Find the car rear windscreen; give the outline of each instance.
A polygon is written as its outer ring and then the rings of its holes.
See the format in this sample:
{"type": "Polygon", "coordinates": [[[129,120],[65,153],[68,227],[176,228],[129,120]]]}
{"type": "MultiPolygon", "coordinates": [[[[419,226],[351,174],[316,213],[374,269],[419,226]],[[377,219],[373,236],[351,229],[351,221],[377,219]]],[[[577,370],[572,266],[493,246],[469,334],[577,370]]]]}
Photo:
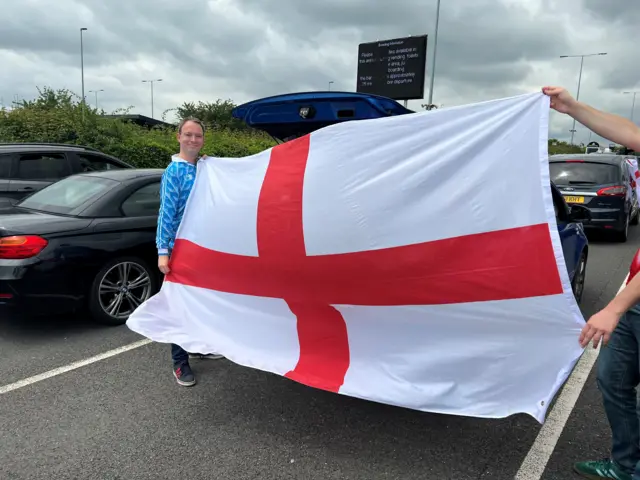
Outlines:
{"type": "Polygon", "coordinates": [[[67,177],[40,190],[18,203],[19,207],[52,213],[69,214],[90,200],[97,198],[103,195],[108,191],[118,185],[119,182],[110,179],[80,175],[67,177]]]}
{"type": "Polygon", "coordinates": [[[596,185],[618,183],[620,180],[620,171],[618,166],[603,163],[581,162],[549,162],[551,181],[558,185],[581,184],[591,184],[596,185]]]}

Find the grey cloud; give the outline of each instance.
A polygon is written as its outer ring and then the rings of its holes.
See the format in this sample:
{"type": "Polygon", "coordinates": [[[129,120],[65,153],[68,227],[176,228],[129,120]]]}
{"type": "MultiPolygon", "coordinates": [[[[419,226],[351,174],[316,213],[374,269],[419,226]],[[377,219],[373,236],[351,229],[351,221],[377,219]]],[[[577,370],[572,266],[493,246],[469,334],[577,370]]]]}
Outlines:
{"type": "MultiPolygon", "coordinates": [[[[14,8],[9,7],[9,15],[0,25],[0,36],[3,48],[19,51],[39,52],[47,55],[60,54],[55,61],[65,64],[76,64],[79,55],[80,41],[80,26],[89,28],[83,35],[86,66],[96,66],[133,58],[137,55],[145,54],[157,57],[170,57],[179,69],[194,70],[204,65],[223,73],[228,51],[241,57],[262,43],[263,30],[249,27],[242,23],[231,25],[227,22],[221,22],[201,1],[199,9],[174,2],[154,2],[150,4],[119,0],[101,1],[91,0],[84,3],[85,8],[90,10],[92,19],[84,21],[71,15],[50,17],[49,9],[39,8],[31,11],[17,7],[18,3],[14,1],[14,8]],[[207,53],[201,56],[194,53],[197,48],[207,53]]],[[[58,2],[61,10],[71,10],[71,3],[58,2]]]]}
{"type": "MultiPolygon", "coordinates": [[[[618,41],[615,42],[616,48],[609,52],[610,60],[606,66],[593,66],[590,68],[597,68],[601,71],[600,80],[598,86],[603,89],[608,89],[614,91],[640,89],[640,63],[637,59],[638,53],[637,46],[640,39],[636,40],[632,39],[630,34],[626,32],[617,32],[613,37],[618,41]]],[[[632,34],[637,38],[640,36],[636,33],[632,34]]]]}
{"type": "MultiPolygon", "coordinates": [[[[501,3],[491,0],[467,0],[453,4],[442,2],[441,11],[438,59],[444,61],[450,58],[455,62],[463,62],[468,65],[508,62],[524,59],[532,60],[549,58],[567,47],[568,41],[560,20],[548,18],[543,21],[538,17],[530,15],[524,7],[514,6],[508,7],[501,3]]],[[[429,45],[432,49],[435,17],[435,3],[415,0],[395,3],[356,1],[347,2],[336,0],[317,2],[300,2],[296,0],[280,0],[278,9],[272,11],[262,0],[240,0],[249,12],[259,12],[271,25],[275,24],[300,41],[310,43],[323,31],[337,31],[357,25],[359,33],[357,40],[363,42],[399,36],[429,33],[429,45]]],[[[352,46],[355,59],[356,45],[352,46]]]]}
{"type": "MultiPolygon", "coordinates": [[[[429,33],[427,70],[430,75],[436,0],[405,0],[399,2],[356,0],[194,0],[190,2],[118,0],[50,1],[3,0],[0,27],[0,58],[10,73],[0,72],[0,95],[5,102],[17,93],[24,97],[35,96],[35,84],[80,91],[79,52],[79,27],[85,27],[85,89],[106,88],[99,101],[107,110],[134,105],[134,111],[150,114],[149,87],[140,82],[143,78],[164,78],[155,91],[155,114],[186,101],[230,98],[238,103],[263,96],[294,91],[326,89],[329,81],[334,81],[334,89],[355,90],[358,43],[379,39],[429,33]],[[15,52],[33,62],[19,65],[8,52],[15,52]]],[[[611,0],[607,3],[588,0],[502,2],[498,0],[460,0],[442,3],[434,100],[439,104],[453,105],[522,93],[549,82],[560,83],[574,90],[579,64],[557,60],[559,55],[593,47],[606,49],[611,55],[586,66],[581,95],[605,109],[629,110],[619,90],[632,88],[640,75],[640,64],[633,62],[636,28],[616,28],[617,12],[624,11],[627,18],[634,18],[638,7],[629,8],[630,0],[611,0]],[[587,27],[593,42],[585,45],[583,29],[587,27]]],[[[568,127],[562,119],[553,120],[551,129],[566,140],[568,127]]],[[[415,101],[413,109],[425,101],[415,101]]]]}
{"type": "Polygon", "coordinates": [[[609,28],[617,28],[627,26],[633,29],[631,33],[633,38],[637,38],[637,29],[640,18],[640,3],[633,0],[583,0],[585,9],[592,14],[593,23],[605,21],[605,26],[609,28]]]}
{"type": "MultiPolygon", "coordinates": [[[[467,0],[453,4],[442,2],[435,87],[436,93],[441,85],[452,85],[456,91],[495,91],[497,86],[510,91],[533,71],[529,61],[552,59],[568,48],[569,42],[560,20],[550,16],[543,19],[531,15],[524,7],[514,6],[509,7],[493,1],[480,2],[467,0]]],[[[430,58],[433,54],[433,26],[435,19],[435,2],[409,1],[394,4],[379,2],[351,1],[299,2],[295,0],[280,0],[278,9],[272,10],[261,0],[241,0],[242,5],[253,15],[260,15],[271,25],[277,25],[288,37],[298,39],[295,48],[301,53],[311,48],[320,49],[331,47],[323,42],[333,34],[340,34],[357,25],[357,32],[351,36],[352,44],[350,48],[353,62],[335,71],[334,75],[350,80],[349,88],[355,88],[357,43],[412,34],[429,33],[427,74],[430,75],[431,65],[430,58]]],[[[309,66],[300,71],[300,75],[319,76],[318,85],[326,85],[327,76],[320,73],[327,70],[327,65],[309,66]]],[[[284,82],[274,81],[271,90],[284,82]]],[[[269,67],[279,70],[279,61],[269,67]]]]}
{"type": "MultiPolygon", "coordinates": [[[[282,0],[275,9],[267,9],[265,3],[252,0],[237,2],[246,13],[246,19],[255,18],[259,21],[222,21],[201,2],[200,8],[168,2],[154,2],[154,8],[143,8],[136,2],[117,0],[106,2],[92,0],[84,4],[92,13],[93,20],[87,24],[89,31],[85,33],[85,60],[87,66],[97,66],[126,59],[138,54],[167,56],[180,68],[227,78],[264,91],[278,90],[293,81],[303,89],[313,85],[325,85],[329,77],[322,74],[328,66],[298,60],[317,50],[331,50],[331,44],[318,43],[317,37],[324,32],[334,32],[358,26],[360,41],[430,31],[432,26],[425,23],[435,15],[433,2],[404,2],[396,6],[380,2],[302,2],[282,0]],[[266,25],[280,26],[279,32],[290,46],[290,53],[277,57],[267,56],[268,64],[264,65],[257,56],[257,48],[266,43],[266,25]],[[199,56],[194,53],[196,46],[207,54],[199,56]],[[423,11],[424,16],[414,14],[423,11]]],[[[527,69],[521,66],[511,69],[487,67],[496,64],[537,58],[566,43],[561,34],[544,34],[545,24],[536,23],[523,9],[509,9],[493,2],[483,4],[471,3],[458,11],[443,6],[438,63],[438,76],[452,76],[454,81],[460,81],[459,75],[473,75],[477,64],[478,80],[488,82],[518,81],[527,75],[527,69]]],[[[78,20],[69,18],[62,22],[50,22],[48,12],[41,8],[31,16],[29,34],[25,35],[15,9],[12,21],[0,26],[0,36],[13,39],[9,47],[21,50],[63,53],[56,62],[73,65],[78,62],[78,20]]],[[[346,76],[349,65],[335,70],[334,76],[346,76]]],[[[353,60],[359,39],[353,37],[353,60]]],[[[355,83],[355,71],[351,75],[355,83]]],[[[563,32],[557,28],[550,31],[563,32]]]]}

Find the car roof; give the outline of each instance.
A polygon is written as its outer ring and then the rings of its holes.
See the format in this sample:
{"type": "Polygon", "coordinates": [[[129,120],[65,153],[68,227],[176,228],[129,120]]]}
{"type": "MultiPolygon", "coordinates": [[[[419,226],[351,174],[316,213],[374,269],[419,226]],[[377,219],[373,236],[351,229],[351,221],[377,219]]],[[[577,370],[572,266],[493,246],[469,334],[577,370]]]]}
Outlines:
{"type": "Polygon", "coordinates": [[[141,168],[139,169],[133,168],[131,169],[119,169],[95,171],[79,173],[73,176],[82,176],[106,178],[121,182],[124,182],[136,179],[142,177],[161,177],[165,169],[157,168],[141,168]]]}
{"type": "Polygon", "coordinates": [[[570,160],[581,160],[585,162],[603,163],[610,164],[618,164],[625,161],[627,156],[612,154],[603,154],[593,153],[589,154],[583,153],[578,154],[562,154],[552,155],[548,158],[550,162],[560,162],[570,160]]]}
{"type": "Polygon", "coordinates": [[[12,151],[35,150],[66,150],[89,151],[99,153],[103,153],[95,148],[81,145],[58,143],[37,143],[0,143],[0,151],[12,151]]]}
{"type": "Polygon", "coordinates": [[[33,142],[29,143],[0,143],[0,153],[10,154],[12,153],[35,152],[45,151],[52,152],[86,152],[100,155],[129,168],[133,168],[130,164],[124,161],[120,158],[115,157],[92,147],[74,144],[56,143],[46,143],[33,142]]]}
{"type": "Polygon", "coordinates": [[[285,94],[267,97],[242,104],[233,109],[232,116],[243,121],[250,127],[264,131],[276,139],[285,140],[305,135],[324,127],[346,121],[380,118],[411,113],[416,113],[406,108],[396,101],[387,97],[363,93],[331,91],[316,91],[285,94]]]}

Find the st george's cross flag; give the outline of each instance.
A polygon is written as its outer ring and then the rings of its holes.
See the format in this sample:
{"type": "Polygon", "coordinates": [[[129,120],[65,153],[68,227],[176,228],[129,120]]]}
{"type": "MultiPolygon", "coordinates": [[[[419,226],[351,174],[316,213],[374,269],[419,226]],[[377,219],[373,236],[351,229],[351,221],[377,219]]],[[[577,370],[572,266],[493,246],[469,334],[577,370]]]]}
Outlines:
{"type": "Polygon", "coordinates": [[[440,110],[336,124],[245,158],[207,158],[200,162],[170,262],[171,271],[159,292],[138,308],[128,320],[129,328],[155,341],[178,344],[191,353],[218,352],[237,364],[276,374],[308,386],[372,401],[423,411],[468,416],[498,418],[525,412],[543,423],[548,406],[583,351],[577,342],[584,319],[574,299],[554,214],[547,153],[549,98],[537,93],[440,110]]]}

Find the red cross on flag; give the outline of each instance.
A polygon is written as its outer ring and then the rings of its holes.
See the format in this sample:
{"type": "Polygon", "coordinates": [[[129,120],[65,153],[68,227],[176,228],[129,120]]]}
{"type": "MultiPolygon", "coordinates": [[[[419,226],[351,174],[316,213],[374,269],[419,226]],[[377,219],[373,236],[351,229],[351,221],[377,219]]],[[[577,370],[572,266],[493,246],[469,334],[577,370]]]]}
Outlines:
{"type": "Polygon", "coordinates": [[[547,150],[549,98],[537,93],[441,110],[337,124],[246,158],[208,158],[200,164],[171,259],[171,270],[160,292],[140,307],[128,320],[129,328],[155,341],[179,344],[189,352],[219,352],[235,363],[280,375],[308,386],[373,401],[430,412],[494,418],[525,412],[542,422],[550,402],[582,352],[577,340],[584,320],[573,297],[557,229],[550,187],[547,150]]]}

